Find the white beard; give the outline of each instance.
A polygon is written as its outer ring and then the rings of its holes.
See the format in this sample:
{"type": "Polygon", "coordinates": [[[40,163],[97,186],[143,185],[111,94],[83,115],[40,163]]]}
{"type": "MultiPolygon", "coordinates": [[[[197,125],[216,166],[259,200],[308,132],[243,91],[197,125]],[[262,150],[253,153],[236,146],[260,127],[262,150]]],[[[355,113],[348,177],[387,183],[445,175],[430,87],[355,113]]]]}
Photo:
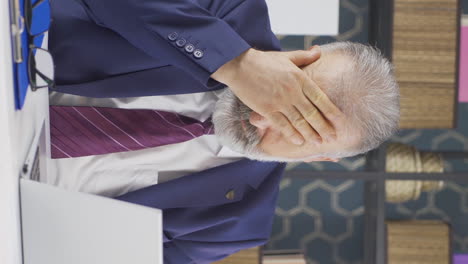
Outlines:
{"type": "Polygon", "coordinates": [[[245,156],[250,159],[262,161],[273,161],[278,162],[301,161],[296,159],[290,159],[274,157],[266,155],[258,146],[261,139],[257,131],[257,127],[254,126],[248,121],[252,110],[238,99],[231,90],[226,89],[221,95],[216,104],[212,119],[214,126],[215,134],[222,145],[223,145],[245,156]],[[243,129],[242,120],[244,120],[245,130],[243,129]]]}

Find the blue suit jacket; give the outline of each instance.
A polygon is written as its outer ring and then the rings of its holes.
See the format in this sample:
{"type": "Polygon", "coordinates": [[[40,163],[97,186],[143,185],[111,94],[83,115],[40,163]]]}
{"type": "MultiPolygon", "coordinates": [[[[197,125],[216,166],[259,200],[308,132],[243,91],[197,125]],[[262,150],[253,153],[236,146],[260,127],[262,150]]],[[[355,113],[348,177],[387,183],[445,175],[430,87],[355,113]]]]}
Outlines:
{"type": "Polygon", "coordinates": [[[210,75],[223,65],[251,47],[263,50],[280,50],[279,42],[271,31],[265,0],[61,0],[52,2],[52,13],[53,21],[49,34],[49,48],[55,58],[57,91],[92,97],[125,97],[194,93],[226,87],[210,78],[210,75]],[[198,59],[192,54],[185,51],[185,47],[178,47],[176,42],[182,39],[204,53],[203,57],[198,59]],[[173,33],[177,34],[177,40],[171,41],[168,37],[173,33]]]}
{"type": "MultiPolygon", "coordinates": [[[[61,0],[52,2],[53,23],[49,33],[49,47],[55,59],[57,91],[93,97],[123,97],[193,93],[225,88],[222,84],[210,79],[210,75],[225,63],[251,47],[264,50],[279,50],[279,42],[271,31],[265,2],[261,0],[61,0]],[[198,59],[191,50],[185,48],[189,44],[204,54],[198,59]]],[[[164,213],[164,259],[166,264],[195,264],[210,263],[242,249],[260,245],[266,243],[271,230],[280,179],[285,165],[244,160],[221,166],[132,192],[117,198],[125,201],[162,209],[164,213]],[[231,201],[225,194],[232,190],[236,193],[231,201]]]]}

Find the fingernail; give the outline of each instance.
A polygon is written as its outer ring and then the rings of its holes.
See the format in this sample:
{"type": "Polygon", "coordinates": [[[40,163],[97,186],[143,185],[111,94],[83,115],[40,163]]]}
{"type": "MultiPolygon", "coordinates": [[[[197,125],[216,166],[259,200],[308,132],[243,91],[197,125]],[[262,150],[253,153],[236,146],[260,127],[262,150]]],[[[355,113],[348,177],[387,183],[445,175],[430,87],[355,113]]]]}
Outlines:
{"type": "Polygon", "coordinates": [[[297,136],[296,136],[292,138],[293,143],[297,145],[302,145],[304,142],[305,141],[301,138],[297,136]]]}
{"type": "Polygon", "coordinates": [[[255,114],[251,114],[250,117],[250,119],[254,121],[258,121],[262,119],[261,118],[259,115],[255,114]]]}
{"type": "Polygon", "coordinates": [[[315,48],[314,48],[310,50],[310,53],[315,56],[315,55],[319,53],[319,51],[315,48]]]}

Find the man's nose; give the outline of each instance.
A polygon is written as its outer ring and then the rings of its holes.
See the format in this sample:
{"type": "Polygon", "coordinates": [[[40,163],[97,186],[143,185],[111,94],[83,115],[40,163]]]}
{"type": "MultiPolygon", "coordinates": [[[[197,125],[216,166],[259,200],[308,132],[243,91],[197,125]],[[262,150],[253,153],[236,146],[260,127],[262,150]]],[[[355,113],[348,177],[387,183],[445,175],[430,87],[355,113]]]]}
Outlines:
{"type": "Polygon", "coordinates": [[[270,125],[268,120],[259,114],[255,112],[252,112],[250,115],[249,122],[254,126],[258,128],[263,130],[269,127],[270,125]]]}

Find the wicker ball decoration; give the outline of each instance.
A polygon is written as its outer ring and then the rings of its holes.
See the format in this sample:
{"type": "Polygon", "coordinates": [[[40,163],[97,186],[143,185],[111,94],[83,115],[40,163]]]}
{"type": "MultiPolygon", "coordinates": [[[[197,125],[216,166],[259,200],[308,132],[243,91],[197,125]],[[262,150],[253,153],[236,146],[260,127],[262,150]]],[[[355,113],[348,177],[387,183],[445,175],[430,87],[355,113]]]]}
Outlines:
{"type": "MultiPolygon", "coordinates": [[[[418,173],[425,172],[443,172],[443,162],[440,155],[432,153],[421,153],[414,147],[398,143],[390,143],[387,149],[386,162],[386,172],[391,172],[395,173],[402,172],[414,172],[418,173]]],[[[399,203],[411,200],[415,200],[419,198],[422,191],[432,191],[441,189],[443,186],[443,181],[430,181],[408,180],[390,180],[386,182],[386,198],[388,202],[399,203]]]]}
{"type": "MultiPolygon", "coordinates": [[[[420,153],[422,165],[422,169],[424,173],[443,173],[444,171],[444,165],[442,157],[438,154],[427,152],[423,152],[425,153],[420,153]]],[[[442,181],[423,181],[422,186],[422,191],[428,192],[430,191],[441,190],[444,186],[444,182],[442,181]]]]}

